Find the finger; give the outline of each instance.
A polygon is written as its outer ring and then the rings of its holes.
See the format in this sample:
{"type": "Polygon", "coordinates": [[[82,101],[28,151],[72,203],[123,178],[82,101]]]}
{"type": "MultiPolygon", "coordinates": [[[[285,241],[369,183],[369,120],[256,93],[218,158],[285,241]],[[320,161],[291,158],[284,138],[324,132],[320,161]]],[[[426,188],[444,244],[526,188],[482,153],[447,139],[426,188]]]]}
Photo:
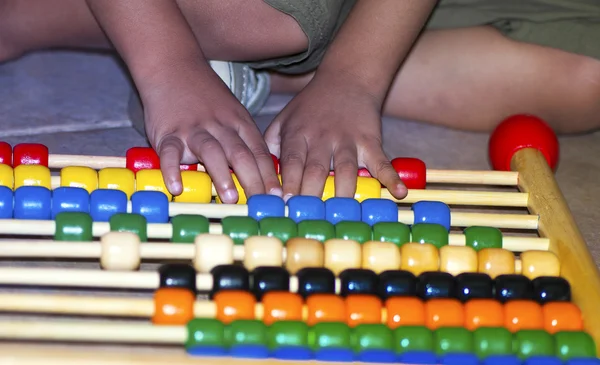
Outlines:
{"type": "Polygon", "coordinates": [[[182,181],[180,169],[180,165],[185,149],[184,143],[176,136],[169,135],[163,138],[157,147],[157,151],[159,156],[161,170],[165,184],[169,192],[173,195],[180,195],[183,191],[182,181]]]}
{"type": "Polygon", "coordinates": [[[258,129],[250,127],[249,129],[243,128],[240,132],[240,137],[246,144],[253,155],[261,177],[263,182],[265,191],[269,194],[282,197],[282,189],[277,174],[271,154],[258,129]]]}
{"type": "Polygon", "coordinates": [[[367,151],[363,154],[366,156],[365,161],[366,166],[372,175],[380,181],[382,185],[386,186],[390,193],[397,199],[401,199],[405,198],[408,192],[405,186],[399,177],[398,172],[392,167],[391,163],[383,151],[380,145],[369,147],[367,151]]]}
{"type": "Polygon", "coordinates": [[[280,133],[281,129],[281,122],[276,118],[269,126],[266,130],[264,135],[264,139],[271,154],[280,157],[281,155],[281,137],[280,133]]]}
{"type": "Polygon", "coordinates": [[[322,197],[326,180],[329,175],[331,168],[333,149],[330,142],[322,141],[317,141],[309,146],[306,163],[305,164],[301,190],[301,195],[308,195],[322,197]]]}
{"type": "Polygon", "coordinates": [[[300,191],[302,182],[305,163],[307,155],[307,145],[305,139],[301,136],[293,135],[290,137],[282,136],[281,144],[282,148],[281,150],[280,165],[284,200],[286,201],[293,196],[300,194],[300,191]]]}
{"type": "Polygon", "coordinates": [[[358,172],[357,151],[355,145],[344,145],[334,151],[333,164],[335,175],[335,195],[341,197],[355,197],[357,178],[358,172]]]}
{"type": "Polygon", "coordinates": [[[217,193],[223,203],[230,204],[236,203],[239,197],[238,193],[231,175],[225,153],[219,142],[210,134],[206,132],[202,132],[193,135],[188,141],[188,145],[190,149],[203,163],[207,172],[211,177],[217,193]]]}

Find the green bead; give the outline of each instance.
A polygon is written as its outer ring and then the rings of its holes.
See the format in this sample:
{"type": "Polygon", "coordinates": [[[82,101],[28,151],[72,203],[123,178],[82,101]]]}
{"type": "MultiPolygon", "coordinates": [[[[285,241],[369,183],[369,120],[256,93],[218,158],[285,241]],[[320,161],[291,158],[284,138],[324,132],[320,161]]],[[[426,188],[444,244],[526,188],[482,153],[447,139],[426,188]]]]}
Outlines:
{"type": "Polygon", "coordinates": [[[393,330],[394,340],[394,351],[398,354],[411,351],[432,351],[434,348],[434,340],[432,331],[426,327],[422,326],[400,326],[393,330]]]}
{"type": "Polygon", "coordinates": [[[173,231],[171,241],[177,243],[194,243],[196,236],[202,234],[209,233],[209,220],[204,215],[182,214],[171,218],[172,229],[173,231]]]}
{"type": "Polygon", "coordinates": [[[473,226],[465,229],[464,232],[466,240],[466,246],[469,246],[478,251],[485,248],[502,248],[503,237],[502,236],[502,232],[498,229],[494,227],[489,227],[473,226]]]}
{"type": "Polygon", "coordinates": [[[411,234],[409,226],[403,223],[399,222],[378,222],[373,227],[373,241],[391,242],[399,246],[411,241],[411,234]]]}
{"type": "Polygon", "coordinates": [[[301,321],[279,321],[272,323],[268,330],[267,342],[267,346],[272,350],[285,346],[308,346],[309,328],[305,322],[301,321]]]}
{"type": "Polygon", "coordinates": [[[316,351],[325,348],[351,348],[351,331],[347,324],[339,322],[319,322],[311,328],[311,336],[309,336],[311,348],[316,351]]]}
{"type": "Polygon", "coordinates": [[[266,236],[278,238],[285,245],[288,240],[292,238],[297,237],[298,233],[298,229],[297,225],[291,218],[287,217],[267,217],[260,220],[259,224],[260,234],[262,236],[266,236]]]}
{"type": "Polygon", "coordinates": [[[335,238],[335,229],[334,225],[329,222],[325,220],[303,220],[298,225],[298,237],[313,239],[324,242],[330,239],[335,238]]]}
{"type": "Polygon", "coordinates": [[[444,226],[438,224],[428,223],[419,223],[412,226],[411,235],[412,233],[412,242],[423,243],[429,243],[439,248],[440,248],[449,244],[449,233],[444,226]]]}
{"type": "Polygon", "coordinates": [[[444,327],[434,330],[434,351],[439,355],[451,353],[469,353],[473,352],[473,336],[472,332],[463,327],[444,327]]]}
{"type": "Polygon", "coordinates": [[[227,343],[233,346],[238,345],[266,345],[267,341],[267,327],[263,321],[259,320],[237,320],[230,323],[226,332],[227,338],[227,343]]]}
{"type": "Polygon", "coordinates": [[[394,347],[394,338],[392,330],[384,324],[360,324],[353,329],[352,344],[353,350],[356,352],[362,352],[362,351],[375,349],[390,350],[394,347]]]}
{"type": "Polygon", "coordinates": [[[233,240],[235,245],[243,245],[246,239],[250,237],[259,235],[259,225],[257,220],[247,216],[229,216],[222,219],[221,223],[222,229],[222,233],[229,236],[233,240]]]}
{"type": "Polygon", "coordinates": [[[92,226],[93,228],[93,220],[89,214],[81,212],[61,212],[55,216],[55,231],[54,240],[61,241],[93,241],[92,226]]]}
{"type": "Polygon", "coordinates": [[[221,322],[215,319],[209,318],[195,318],[188,322],[186,326],[187,330],[187,339],[184,346],[187,348],[198,346],[227,346],[226,335],[226,326],[221,322]]]}
{"type": "Polygon", "coordinates": [[[131,232],[137,234],[141,242],[145,242],[148,241],[147,230],[147,222],[146,218],[142,215],[135,213],[116,213],[110,217],[109,223],[111,231],[116,231],[123,232],[121,231],[131,232]]]}
{"type": "Polygon", "coordinates": [[[474,353],[481,359],[494,355],[509,355],[513,353],[513,337],[511,332],[507,329],[503,327],[481,327],[476,329],[473,333],[474,353]]]}
{"type": "Polygon", "coordinates": [[[596,348],[594,340],[588,333],[581,331],[561,331],[554,334],[555,350],[555,355],[564,361],[574,358],[593,358],[597,357],[596,348]]]}
{"type": "Polygon", "coordinates": [[[547,332],[542,330],[520,330],[514,334],[514,342],[516,353],[522,360],[533,356],[553,356],[555,353],[555,345],[553,336],[547,332]]]}
{"type": "Polygon", "coordinates": [[[336,237],[341,239],[350,240],[356,241],[362,244],[363,243],[372,240],[372,229],[367,223],[354,221],[341,221],[335,225],[336,237]]]}

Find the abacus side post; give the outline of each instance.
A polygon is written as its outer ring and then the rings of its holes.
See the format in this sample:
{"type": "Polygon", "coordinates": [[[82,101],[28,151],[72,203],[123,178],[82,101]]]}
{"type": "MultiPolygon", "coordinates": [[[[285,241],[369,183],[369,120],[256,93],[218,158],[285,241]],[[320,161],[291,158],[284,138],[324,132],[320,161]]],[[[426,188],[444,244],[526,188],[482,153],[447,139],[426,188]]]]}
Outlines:
{"type": "Polygon", "coordinates": [[[594,339],[597,352],[600,356],[600,315],[596,314],[600,302],[600,273],[588,249],[585,241],[573,217],[569,207],[543,154],[536,149],[527,148],[517,151],[511,160],[511,169],[519,172],[519,190],[529,193],[528,209],[531,213],[539,215],[539,234],[550,239],[549,250],[557,255],[561,263],[561,275],[570,282],[572,289],[572,298],[582,311],[585,329],[594,339]]]}

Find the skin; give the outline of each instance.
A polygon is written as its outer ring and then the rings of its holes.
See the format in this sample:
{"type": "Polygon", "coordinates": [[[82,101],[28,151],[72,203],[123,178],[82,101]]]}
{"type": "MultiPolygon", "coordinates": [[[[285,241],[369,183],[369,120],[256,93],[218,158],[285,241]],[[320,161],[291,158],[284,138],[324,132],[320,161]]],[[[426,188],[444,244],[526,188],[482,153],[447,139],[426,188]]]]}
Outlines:
{"type": "Polygon", "coordinates": [[[201,3],[191,0],[0,0],[0,61],[14,59],[29,51],[57,47],[115,49],[125,61],[140,93],[146,114],[146,127],[150,141],[161,157],[161,167],[169,190],[176,195],[182,190],[178,164],[200,162],[206,166],[223,201],[229,203],[237,201],[237,194],[227,166],[233,167],[247,195],[267,193],[288,197],[297,194],[320,195],[330,166],[336,171],[336,195],[351,196],[354,191],[357,167],[366,167],[398,198],[405,197],[406,191],[381,149],[381,114],[465,129],[487,131],[509,114],[528,112],[536,114],[550,122],[560,132],[581,132],[600,126],[600,66],[597,60],[545,47],[515,42],[486,27],[420,32],[436,0],[360,0],[332,44],[318,72],[295,77],[273,74],[273,91],[297,93],[293,100],[275,119],[263,138],[248,114],[208,65],[207,59],[239,61],[281,57],[301,52],[307,47],[307,39],[295,21],[259,0],[239,2],[208,0],[201,3]],[[268,152],[281,156],[283,188],[279,184],[268,152]]]}

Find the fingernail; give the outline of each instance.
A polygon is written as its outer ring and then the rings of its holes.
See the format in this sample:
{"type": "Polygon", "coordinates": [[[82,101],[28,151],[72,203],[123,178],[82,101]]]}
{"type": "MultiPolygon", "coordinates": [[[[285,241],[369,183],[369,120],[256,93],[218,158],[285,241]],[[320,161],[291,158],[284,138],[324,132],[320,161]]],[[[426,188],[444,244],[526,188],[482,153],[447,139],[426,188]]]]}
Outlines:
{"type": "Polygon", "coordinates": [[[283,192],[281,188],[279,187],[275,187],[277,188],[272,188],[269,193],[270,195],[274,195],[280,197],[282,196],[283,192]]]}
{"type": "Polygon", "coordinates": [[[224,191],[224,192],[221,199],[222,201],[230,204],[235,203],[237,200],[237,194],[236,190],[232,189],[228,189],[224,191]]]}
{"type": "Polygon", "coordinates": [[[290,193],[286,194],[283,198],[284,202],[286,202],[294,195],[292,194],[288,194],[290,193]]]}
{"type": "Polygon", "coordinates": [[[182,190],[182,187],[180,183],[176,181],[169,183],[169,190],[173,195],[177,195],[181,194],[182,190]]]}

